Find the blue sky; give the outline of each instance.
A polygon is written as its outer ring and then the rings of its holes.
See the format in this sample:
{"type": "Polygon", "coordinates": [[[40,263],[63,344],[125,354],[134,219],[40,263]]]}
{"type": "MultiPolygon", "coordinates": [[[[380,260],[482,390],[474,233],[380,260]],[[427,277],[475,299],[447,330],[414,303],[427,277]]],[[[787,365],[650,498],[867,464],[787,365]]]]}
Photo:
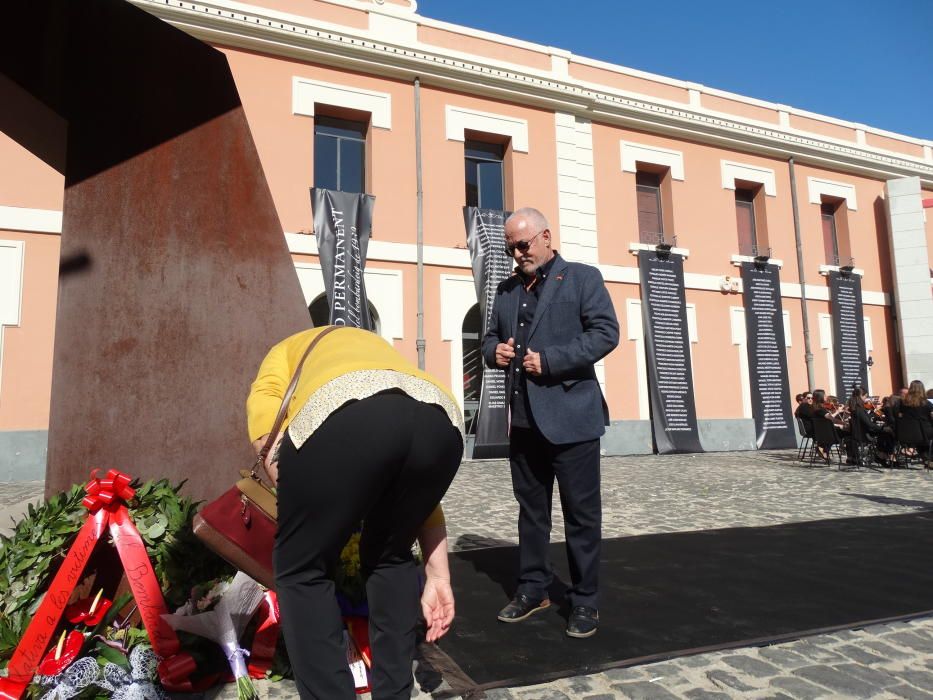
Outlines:
{"type": "Polygon", "coordinates": [[[418,0],[420,15],[569,50],[576,54],[840,118],[915,137],[933,139],[933,0],[669,0],[665,2],[618,0],[468,0],[418,0]]]}

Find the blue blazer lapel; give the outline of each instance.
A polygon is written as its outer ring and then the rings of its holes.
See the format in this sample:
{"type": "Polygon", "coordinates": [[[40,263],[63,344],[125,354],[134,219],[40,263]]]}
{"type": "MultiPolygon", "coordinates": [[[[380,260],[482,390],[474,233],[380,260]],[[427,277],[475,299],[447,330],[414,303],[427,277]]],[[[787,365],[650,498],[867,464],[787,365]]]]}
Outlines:
{"type": "Polygon", "coordinates": [[[528,335],[528,341],[530,346],[531,338],[535,331],[539,322],[557,290],[560,283],[559,279],[566,270],[568,266],[566,261],[558,255],[552,267],[540,298],[539,298],[535,313],[528,335]]]}

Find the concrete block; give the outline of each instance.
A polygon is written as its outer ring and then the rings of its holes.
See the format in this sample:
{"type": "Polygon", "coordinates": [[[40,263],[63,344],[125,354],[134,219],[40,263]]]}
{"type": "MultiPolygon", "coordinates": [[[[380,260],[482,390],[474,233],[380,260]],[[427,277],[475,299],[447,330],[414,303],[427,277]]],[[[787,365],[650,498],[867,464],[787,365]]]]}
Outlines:
{"type": "Polygon", "coordinates": [[[915,281],[905,281],[897,285],[896,296],[901,303],[909,301],[930,301],[933,305],[933,291],[929,279],[915,281]]]}
{"type": "Polygon", "coordinates": [[[926,233],[922,227],[899,230],[892,232],[892,245],[894,252],[904,248],[926,248],[926,233]]]}
{"type": "Polygon", "coordinates": [[[594,214],[588,213],[580,213],[578,221],[578,225],[587,230],[595,232],[596,226],[596,218],[594,214]]]}
{"type": "Polygon", "coordinates": [[[639,454],[653,454],[653,448],[652,433],[650,421],[646,420],[625,420],[621,421],[612,421],[605,434],[601,439],[601,454],[608,456],[639,454]]]}
{"type": "Polygon", "coordinates": [[[10,482],[44,480],[45,476],[47,458],[48,430],[33,430],[31,431],[0,431],[0,482],[10,482]]]}
{"type": "MultiPolygon", "coordinates": [[[[903,321],[914,320],[926,320],[933,334],[933,301],[928,297],[927,299],[911,300],[900,299],[898,305],[898,315],[903,321]]],[[[922,330],[923,325],[919,326],[922,330]]]]}
{"type": "Polygon", "coordinates": [[[920,182],[920,177],[916,177],[899,178],[888,180],[885,184],[885,190],[890,197],[900,196],[914,194],[919,195],[921,191],[920,182]]]}
{"type": "Polygon", "coordinates": [[[903,337],[903,349],[906,354],[911,355],[916,355],[933,354],[933,349],[930,342],[929,324],[922,325],[918,328],[916,333],[905,334],[903,337]]]}
{"type": "Polygon", "coordinates": [[[925,281],[929,283],[930,279],[929,264],[925,247],[904,248],[895,252],[895,274],[898,285],[907,283],[925,281]]]}
{"type": "Polygon", "coordinates": [[[922,210],[922,199],[920,191],[906,195],[892,196],[887,199],[888,210],[891,215],[914,212],[918,212],[922,210]]]}
{"type": "Polygon", "coordinates": [[[901,335],[903,339],[903,349],[908,354],[924,354],[933,352],[933,333],[930,328],[931,323],[914,323],[904,324],[902,321],[901,328],[901,335]]]}
{"type": "Polygon", "coordinates": [[[904,363],[904,371],[909,381],[918,380],[922,382],[926,388],[933,387],[933,355],[928,355],[924,358],[912,357],[909,361],[904,363]]]}
{"type": "Polygon", "coordinates": [[[560,141],[557,142],[557,156],[559,159],[563,159],[574,162],[576,161],[576,147],[571,143],[560,141]]]}
{"type": "MultiPolygon", "coordinates": [[[[909,338],[907,343],[904,344],[905,349],[904,356],[901,360],[904,370],[910,377],[910,374],[923,374],[927,376],[933,375],[933,353],[930,349],[932,339],[928,337],[926,338],[909,338]],[[919,349],[915,352],[910,352],[907,345],[912,345],[919,349]]],[[[925,385],[928,382],[919,376],[914,379],[921,379],[925,385]]]]}
{"type": "Polygon", "coordinates": [[[472,455],[475,439],[475,435],[466,435],[464,445],[464,452],[463,459],[468,460],[472,459],[472,455]]]}
{"type": "Polygon", "coordinates": [[[900,231],[911,230],[923,230],[924,226],[923,213],[919,210],[911,212],[892,214],[890,218],[891,222],[891,230],[896,242],[900,231]]]}
{"type": "Polygon", "coordinates": [[[753,450],[757,449],[755,425],[753,419],[704,419],[698,420],[699,435],[701,443],[706,452],[753,450]]]}

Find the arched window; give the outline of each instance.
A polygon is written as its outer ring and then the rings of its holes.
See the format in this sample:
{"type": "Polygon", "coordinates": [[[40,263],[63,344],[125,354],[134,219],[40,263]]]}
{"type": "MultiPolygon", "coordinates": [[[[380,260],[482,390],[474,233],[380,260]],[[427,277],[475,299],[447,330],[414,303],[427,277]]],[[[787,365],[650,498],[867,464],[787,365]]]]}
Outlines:
{"type": "Polygon", "coordinates": [[[482,326],[479,305],[475,303],[465,315],[462,326],[463,386],[463,404],[466,429],[467,434],[475,434],[475,423],[480,401],[484,365],[481,350],[481,338],[482,326]]]}
{"type": "MultiPolygon", "coordinates": [[[[308,308],[313,328],[328,325],[330,311],[326,296],[323,292],[317,296],[311,303],[308,308]]],[[[379,316],[373,304],[368,303],[373,330],[377,335],[381,335],[381,329],[379,316]]]]}

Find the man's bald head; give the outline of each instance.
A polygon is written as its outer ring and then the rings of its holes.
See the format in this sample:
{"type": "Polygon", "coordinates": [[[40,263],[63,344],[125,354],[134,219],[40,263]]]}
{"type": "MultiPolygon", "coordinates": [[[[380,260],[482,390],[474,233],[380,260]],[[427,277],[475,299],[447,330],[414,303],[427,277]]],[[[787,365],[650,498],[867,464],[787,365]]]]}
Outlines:
{"type": "Polygon", "coordinates": [[[549,228],[547,220],[540,211],[532,207],[522,207],[511,214],[506,221],[507,225],[514,220],[516,224],[519,219],[523,219],[534,234],[549,228]]]}
{"type": "Polygon", "coordinates": [[[539,210],[529,207],[517,209],[506,221],[504,234],[507,249],[515,261],[520,271],[528,278],[534,276],[535,271],[555,255],[551,245],[551,237],[547,220],[539,210]]]}

